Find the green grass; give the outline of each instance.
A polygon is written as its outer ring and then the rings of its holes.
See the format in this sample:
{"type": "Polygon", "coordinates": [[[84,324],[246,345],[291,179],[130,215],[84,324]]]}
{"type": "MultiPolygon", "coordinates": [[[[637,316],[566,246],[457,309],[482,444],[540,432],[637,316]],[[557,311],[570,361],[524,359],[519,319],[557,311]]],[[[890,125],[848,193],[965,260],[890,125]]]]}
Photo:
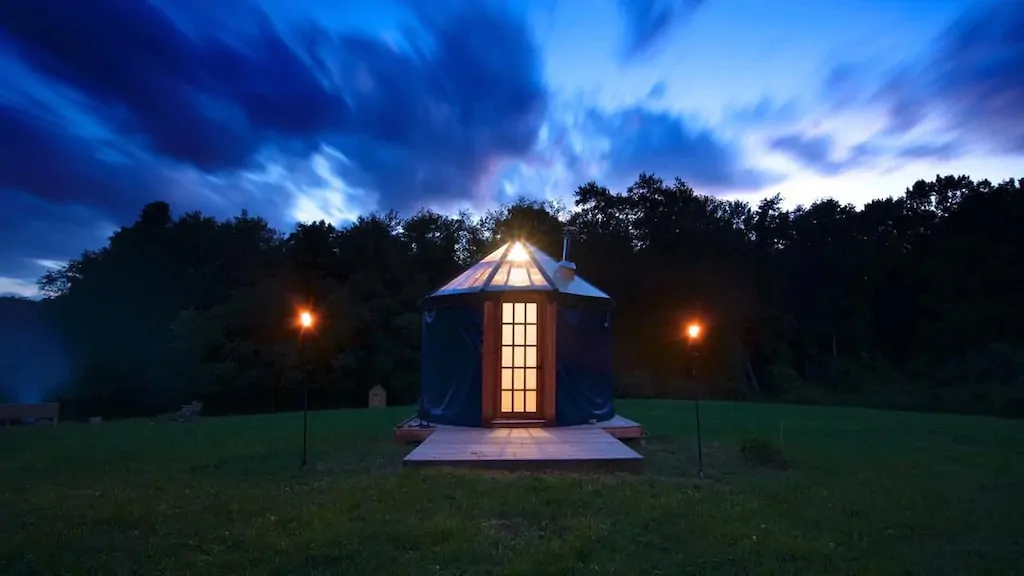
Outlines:
{"type": "Polygon", "coordinates": [[[207,419],[193,425],[136,421],[0,429],[0,574],[377,574],[685,574],[689,573],[1010,574],[1024,565],[1024,422],[972,417],[797,406],[702,403],[708,480],[697,482],[691,403],[637,401],[619,403],[620,412],[647,425],[647,473],[640,476],[506,474],[399,470],[401,458],[410,448],[391,444],[390,430],[410,409],[321,412],[311,415],[311,467],[298,471],[301,414],[207,419]],[[784,455],[785,466],[770,466],[778,457],[772,445],[784,455]],[[772,453],[765,463],[743,454],[772,453]]]}

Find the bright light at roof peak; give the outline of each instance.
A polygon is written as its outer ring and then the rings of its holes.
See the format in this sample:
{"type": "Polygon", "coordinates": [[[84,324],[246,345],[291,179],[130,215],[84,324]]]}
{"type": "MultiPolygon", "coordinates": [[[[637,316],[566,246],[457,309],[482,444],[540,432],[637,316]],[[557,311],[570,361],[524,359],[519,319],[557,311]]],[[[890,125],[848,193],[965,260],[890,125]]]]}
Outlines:
{"type": "Polygon", "coordinates": [[[506,259],[513,262],[522,262],[527,261],[529,257],[525,249],[519,241],[515,241],[512,246],[506,259]]]}

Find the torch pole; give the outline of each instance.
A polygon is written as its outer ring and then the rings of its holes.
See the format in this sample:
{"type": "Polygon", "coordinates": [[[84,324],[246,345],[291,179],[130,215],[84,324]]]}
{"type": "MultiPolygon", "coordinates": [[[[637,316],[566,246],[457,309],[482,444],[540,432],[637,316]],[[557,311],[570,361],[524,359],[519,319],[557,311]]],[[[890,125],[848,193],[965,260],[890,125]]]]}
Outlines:
{"type": "Polygon", "coordinates": [[[303,433],[302,456],[300,469],[304,468],[308,462],[308,388],[309,370],[304,348],[304,340],[300,331],[299,348],[301,365],[303,368],[302,376],[303,386],[303,433]]]}
{"type": "Polygon", "coordinates": [[[703,455],[699,403],[699,387],[696,380],[696,374],[697,352],[692,349],[692,341],[687,344],[691,354],[691,380],[694,386],[694,405],[696,425],[697,444],[698,456],[698,478],[703,480],[703,455]]]}

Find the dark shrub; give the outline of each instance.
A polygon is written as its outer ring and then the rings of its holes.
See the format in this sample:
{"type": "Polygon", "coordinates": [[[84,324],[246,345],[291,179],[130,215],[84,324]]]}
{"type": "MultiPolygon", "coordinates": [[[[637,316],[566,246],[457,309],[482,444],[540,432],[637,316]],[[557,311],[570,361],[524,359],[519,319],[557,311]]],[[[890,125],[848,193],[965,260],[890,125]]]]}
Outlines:
{"type": "Polygon", "coordinates": [[[742,457],[748,465],[766,468],[779,469],[781,470],[789,468],[789,463],[782,449],[774,443],[766,440],[755,438],[749,438],[742,441],[740,449],[742,457]]]}

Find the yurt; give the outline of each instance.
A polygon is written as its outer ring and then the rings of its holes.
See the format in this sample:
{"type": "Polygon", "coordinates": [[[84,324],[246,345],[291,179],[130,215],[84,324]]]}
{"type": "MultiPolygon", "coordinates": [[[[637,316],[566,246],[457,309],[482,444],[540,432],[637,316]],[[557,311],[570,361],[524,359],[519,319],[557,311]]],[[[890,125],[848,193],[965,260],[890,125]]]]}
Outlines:
{"type": "Polygon", "coordinates": [[[563,259],[559,263],[528,242],[520,240],[503,245],[423,300],[422,320],[422,362],[421,395],[417,417],[429,424],[480,427],[503,426],[567,426],[605,421],[614,418],[611,319],[613,299],[578,276],[574,264],[563,259]]]}

